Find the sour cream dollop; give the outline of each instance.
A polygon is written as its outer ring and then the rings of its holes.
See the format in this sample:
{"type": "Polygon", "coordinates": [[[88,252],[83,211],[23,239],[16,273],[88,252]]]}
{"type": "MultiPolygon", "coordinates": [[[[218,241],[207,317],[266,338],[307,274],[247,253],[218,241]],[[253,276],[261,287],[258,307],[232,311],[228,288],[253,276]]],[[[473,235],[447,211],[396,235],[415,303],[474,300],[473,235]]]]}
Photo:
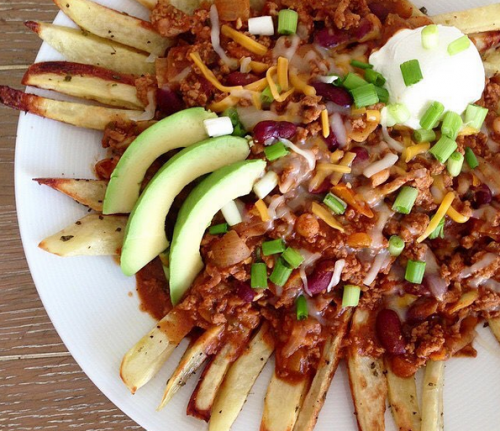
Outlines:
{"type": "Polygon", "coordinates": [[[433,101],[437,101],[443,104],[446,111],[453,111],[461,115],[468,105],[480,99],[485,86],[485,73],[483,64],[478,51],[472,42],[466,50],[452,56],[447,51],[449,44],[464,35],[460,30],[454,27],[438,25],[439,33],[439,41],[437,46],[431,49],[425,49],[422,45],[421,33],[424,27],[411,30],[407,29],[399,31],[379,50],[371,54],[369,61],[374,66],[374,70],[382,74],[387,80],[386,87],[389,92],[389,103],[402,103],[407,107],[412,116],[403,124],[416,130],[420,128],[420,119],[433,101]],[[405,85],[400,67],[402,63],[415,59],[419,61],[423,77],[421,81],[408,87],[405,85]]]}

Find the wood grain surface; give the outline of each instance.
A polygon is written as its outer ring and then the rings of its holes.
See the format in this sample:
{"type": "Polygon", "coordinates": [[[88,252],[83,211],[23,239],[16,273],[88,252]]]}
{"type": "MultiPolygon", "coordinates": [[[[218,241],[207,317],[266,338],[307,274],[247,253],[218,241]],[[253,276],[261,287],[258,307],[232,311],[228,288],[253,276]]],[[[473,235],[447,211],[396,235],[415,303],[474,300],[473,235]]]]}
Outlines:
{"type": "MultiPolygon", "coordinates": [[[[119,410],[102,394],[86,376],[70,355],[54,329],[41,303],[30,275],[23,251],[16,218],[14,193],[14,156],[17,124],[19,113],[0,105],[0,430],[100,430],[138,430],[142,429],[119,410]]],[[[27,20],[52,21],[58,11],[51,0],[0,0],[0,84],[21,88],[20,83],[25,67],[33,62],[41,44],[40,40],[22,24],[27,20]]]]}

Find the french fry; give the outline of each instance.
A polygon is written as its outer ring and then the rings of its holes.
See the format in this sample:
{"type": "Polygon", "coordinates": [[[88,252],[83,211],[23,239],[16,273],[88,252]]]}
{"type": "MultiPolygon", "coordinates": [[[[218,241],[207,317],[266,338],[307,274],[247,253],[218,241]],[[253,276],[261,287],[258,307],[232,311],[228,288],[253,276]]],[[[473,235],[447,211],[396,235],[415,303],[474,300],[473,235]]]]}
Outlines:
{"type": "Polygon", "coordinates": [[[106,216],[95,214],[90,214],[70,226],[47,238],[40,242],[39,247],[44,250],[62,257],[81,256],[117,255],[122,246],[124,233],[128,217],[126,216],[106,216]]]}
{"type": "Polygon", "coordinates": [[[151,10],[157,5],[157,0],[135,0],[139,3],[145,7],[151,10]]]}
{"type": "Polygon", "coordinates": [[[433,361],[431,360],[427,362],[424,374],[422,396],[422,416],[421,431],[444,431],[443,404],[443,398],[444,376],[445,363],[442,361],[433,361]]]}
{"type": "Polygon", "coordinates": [[[390,364],[386,360],[386,365],[389,402],[396,425],[399,431],[420,431],[421,425],[421,416],[418,402],[415,377],[402,378],[396,375],[391,369],[390,364]]]}
{"type": "Polygon", "coordinates": [[[212,414],[209,423],[209,431],[229,431],[243,406],[252,387],[274,350],[274,346],[268,335],[268,325],[264,323],[250,342],[243,353],[233,364],[229,370],[219,390],[212,410],[212,414]]]}
{"type": "Polygon", "coordinates": [[[184,386],[189,378],[205,361],[208,355],[207,351],[217,345],[219,341],[220,335],[223,332],[224,326],[216,326],[209,329],[196,340],[187,350],[183,356],[178,366],[168,381],[164,394],[158,409],[159,410],[163,409],[182,386],[184,386]]]}
{"type": "MultiPolygon", "coordinates": [[[[347,362],[350,386],[353,400],[355,408],[358,425],[360,431],[381,431],[385,430],[384,414],[386,409],[387,387],[387,383],[384,372],[384,365],[382,359],[361,355],[357,346],[354,342],[347,350],[347,362]]],[[[362,332],[369,319],[370,315],[369,311],[357,308],[353,316],[352,331],[355,333],[362,332]]]]}
{"type": "Polygon", "coordinates": [[[97,36],[117,42],[157,56],[164,56],[166,49],[173,44],[173,40],[163,37],[155,31],[151,23],[119,12],[88,0],[54,0],[55,4],[71,19],[80,27],[97,36]]]}
{"type": "Polygon", "coordinates": [[[142,111],[116,109],[97,106],[92,106],[75,103],[54,100],[27,93],[4,86],[0,86],[0,103],[12,108],[31,113],[46,118],[85,128],[99,130],[104,130],[107,124],[111,122],[120,120],[127,121],[131,121],[141,115],[142,111]]]}
{"type": "Polygon", "coordinates": [[[500,50],[495,50],[497,51],[492,51],[488,53],[485,55],[483,63],[485,68],[486,74],[489,77],[493,76],[497,73],[500,72],[500,50]]]}
{"type": "Polygon", "coordinates": [[[157,373],[180,342],[190,331],[194,324],[175,309],[169,313],[147,334],[140,340],[125,354],[120,367],[120,375],[122,380],[129,389],[132,394],[152,379],[157,373]]]}
{"type": "Polygon", "coordinates": [[[246,340],[244,336],[239,345],[232,343],[227,343],[206,366],[200,379],[190,399],[187,410],[187,414],[198,418],[208,422],[210,418],[212,407],[220,387],[231,365],[237,357],[242,345],[246,346],[246,340]]]}
{"type": "Polygon", "coordinates": [[[81,179],[57,178],[38,178],[33,180],[37,182],[41,185],[45,185],[65,194],[73,199],[77,202],[90,208],[95,211],[102,212],[103,202],[108,181],[81,179]]]}
{"type": "Polygon", "coordinates": [[[89,32],[55,25],[37,22],[29,21],[25,25],[51,46],[65,56],[67,60],[74,62],[94,65],[122,73],[136,75],[155,74],[155,64],[148,62],[148,55],[131,48],[99,37],[91,34],[89,32]]]}
{"type": "Polygon", "coordinates": [[[498,318],[489,319],[488,321],[490,329],[498,341],[499,343],[500,341],[500,317],[496,317],[498,318]]]}
{"type": "Polygon", "coordinates": [[[439,24],[458,27],[465,34],[485,32],[500,29],[500,4],[498,3],[458,12],[452,12],[438,15],[431,17],[435,24],[439,24]]]}
{"type": "Polygon", "coordinates": [[[34,64],[28,69],[23,78],[21,84],[54,91],[72,96],[100,102],[107,105],[133,109],[144,109],[144,104],[138,99],[134,77],[91,65],[68,62],[45,62],[34,64]]]}
{"type": "Polygon", "coordinates": [[[292,431],[296,421],[303,400],[307,390],[309,381],[305,378],[297,382],[288,382],[278,377],[275,371],[268,387],[264,403],[264,411],[261,424],[260,431],[292,431]]]}
{"type": "Polygon", "coordinates": [[[352,310],[348,309],[344,313],[336,333],[328,338],[323,349],[318,368],[310,387],[306,395],[298,416],[294,429],[296,431],[312,431],[317,421],[321,409],[325,401],[326,395],[338,365],[340,358],[339,352],[347,329],[347,326],[352,314],[352,310]]]}

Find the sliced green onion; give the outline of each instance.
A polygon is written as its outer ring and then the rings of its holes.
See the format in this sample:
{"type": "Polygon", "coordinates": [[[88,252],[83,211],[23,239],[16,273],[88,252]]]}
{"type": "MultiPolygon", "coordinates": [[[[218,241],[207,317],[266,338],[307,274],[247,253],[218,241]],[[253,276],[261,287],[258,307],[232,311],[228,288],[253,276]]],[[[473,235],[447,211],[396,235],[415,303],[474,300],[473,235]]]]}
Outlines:
{"type": "Polygon", "coordinates": [[[386,82],[386,80],[384,76],[378,72],[375,71],[371,69],[367,69],[365,72],[365,80],[377,86],[382,87],[386,82]]]}
{"type": "Polygon", "coordinates": [[[260,198],[258,199],[263,199],[278,185],[279,181],[279,177],[275,172],[270,170],[258,181],[254,184],[253,189],[254,193],[260,198]]]}
{"type": "Polygon", "coordinates": [[[464,156],[460,153],[456,151],[449,157],[449,158],[447,162],[447,169],[451,176],[453,177],[457,177],[461,172],[464,160],[464,156]]]}
{"type": "Polygon", "coordinates": [[[284,9],[279,11],[278,18],[278,33],[286,35],[295,34],[297,29],[298,19],[298,14],[296,11],[289,9],[284,9]]]}
{"type": "Polygon", "coordinates": [[[466,36],[465,35],[455,40],[449,44],[447,49],[448,53],[452,56],[457,54],[468,49],[469,48],[471,43],[470,39],[466,36]]]}
{"type": "Polygon", "coordinates": [[[421,127],[425,130],[430,130],[436,127],[444,111],[444,106],[439,102],[433,102],[427,110],[421,119],[420,122],[421,127]]]}
{"type": "Polygon", "coordinates": [[[262,246],[262,251],[264,256],[268,256],[279,253],[282,253],[286,248],[284,241],[281,239],[275,239],[277,240],[268,241],[263,243],[262,246]]]}
{"type": "Polygon", "coordinates": [[[400,65],[400,67],[405,85],[408,87],[417,83],[421,81],[423,77],[419,62],[416,58],[415,60],[410,60],[405,62],[400,65]]]}
{"type": "Polygon", "coordinates": [[[342,305],[343,308],[348,307],[354,307],[358,305],[360,297],[361,289],[359,286],[353,285],[345,285],[344,288],[343,292],[342,305]]]}
{"type": "Polygon", "coordinates": [[[374,66],[368,63],[362,62],[357,60],[353,60],[350,62],[351,66],[352,66],[357,68],[366,70],[367,69],[372,69],[374,66]]]}
{"type": "Polygon", "coordinates": [[[423,29],[421,34],[422,42],[422,46],[426,49],[431,49],[435,48],[438,44],[439,40],[439,31],[437,25],[432,24],[427,26],[423,29]]]}
{"type": "Polygon", "coordinates": [[[443,121],[441,126],[441,130],[442,134],[454,140],[456,139],[461,128],[463,123],[461,116],[454,112],[449,111],[443,116],[443,121]]]}
{"type": "Polygon", "coordinates": [[[301,254],[297,250],[290,247],[288,247],[283,253],[281,256],[289,265],[290,266],[295,269],[299,267],[302,263],[304,259],[301,254]]]}
{"type": "MultiPolygon", "coordinates": [[[[274,100],[274,96],[273,96],[269,86],[268,86],[262,91],[261,95],[261,99],[262,103],[269,104],[273,102],[274,100]]],[[[281,88],[277,83],[276,85],[278,93],[281,92],[281,88]]]]}
{"type": "Polygon", "coordinates": [[[298,321],[304,320],[308,318],[308,311],[307,302],[306,298],[302,295],[300,295],[296,300],[296,312],[297,320],[300,320],[298,321]]]}
{"type": "Polygon", "coordinates": [[[229,117],[234,128],[233,135],[241,137],[245,136],[247,133],[239,118],[238,112],[237,112],[236,108],[228,108],[221,114],[224,116],[229,117]]]}
{"type": "Polygon", "coordinates": [[[399,193],[392,207],[393,210],[399,213],[405,214],[409,214],[411,211],[418,195],[418,190],[415,188],[407,186],[404,186],[399,193]]]}
{"type": "Polygon", "coordinates": [[[465,150],[465,159],[467,163],[471,169],[474,169],[479,166],[479,163],[476,156],[474,152],[470,147],[466,147],[465,150]]]}
{"type": "Polygon", "coordinates": [[[323,201],[324,204],[335,213],[335,214],[340,215],[344,214],[347,207],[347,204],[342,200],[331,193],[328,193],[325,197],[323,201]]]}
{"type": "Polygon", "coordinates": [[[403,240],[398,236],[397,235],[393,235],[389,240],[389,251],[390,255],[396,257],[400,255],[404,249],[405,248],[405,244],[403,240]]]}
{"type": "Polygon", "coordinates": [[[436,133],[432,130],[419,129],[414,131],[413,136],[414,140],[418,143],[427,142],[433,142],[436,138],[436,133]]]}
{"type": "Polygon", "coordinates": [[[488,109],[475,105],[469,104],[465,112],[465,124],[479,131],[483,124],[488,113],[488,109]]]}
{"type": "Polygon", "coordinates": [[[389,93],[387,89],[380,87],[376,86],[375,89],[376,91],[380,102],[383,103],[387,104],[389,100],[389,93]]]}
{"type": "Polygon", "coordinates": [[[235,201],[230,201],[220,209],[224,218],[229,225],[229,226],[233,226],[238,224],[242,222],[242,218],[240,210],[237,205],[235,201]]]}
{"type": "Polygon", "coordinates": [[[251,287],[254,289],[264,289],[268,287],[267,276],[267,267],[265,263],[254,263],[251,267],[251,287]]]}
{"type": "Polygon", "coordinates": [[[269,278],[274,284],[281,287],[286,283],[292,272],[293,268],[289,267],[287,263],[280,257],[276,262],[275,266],[271,275],[269,278]]]}
{"type": "Polygon", "coordinates": [[[409,110],[405,105],[400,103],[392,104],[387,106],[387,113],[389,117],[392,121],[389,122],[388,126],[392,126],[396,124],[401,124],[405,122],[409,119],[411,115],[409,110]]]}
{"type": "Polygon", "coordinates": [[[358,108],[369,106],[375,104],[379,102],[378,93],[377,95],[376,87],[372,84],[368,84],[351,90],[351,95],[353,96],[355,105],[358,108]]]}
{"type": "Polygon", "coordinates": [[[285,156],[288,154],[288,150],[286,146],[281,142],[277,143],[267,147],[265,147],[264,152],[266,156],[269,161],[273,161],[285,156]]]}
{"type": "Polygon", "coordinates": [[[224,234],[228,232],[228,227],[229,227],[227,223],[224,223],[216,225],[210,227],[209,230],[209,232],[211,235],[215,235],[224,234]]]}
{"type": "Polygon", "coordinates": [[[343,86],[348,90],[352,90],[356,88],[361,87],[367,84],[367,83],[368,82],[358,75],[353,73],[348,73],[348,75],[344,78],[343,82],[343,86]]]}
{"type": "Polygon", "coordinates": [[[405,275],[405,279],[410,282],[417,284],[421,284],[425,273],[426,263],[421,261],[417,261],[409,260],[407,264],[405,275]]]}
{"type": "Polygon", "coordinates": [[[434,230],[429,236],[429,239],[435,239],[439,237],[442,238],[444,238],[444,232],[445,218],[443,217],[440,221],[438,225],[434,230]]]}
{"type": "Polygon", "coordinates": [[[440,163],[445,163],[451,155],[456,151],[457,147],[457,143],[453,140],[443,135],[439,140],[429,151],[440,163]]]}

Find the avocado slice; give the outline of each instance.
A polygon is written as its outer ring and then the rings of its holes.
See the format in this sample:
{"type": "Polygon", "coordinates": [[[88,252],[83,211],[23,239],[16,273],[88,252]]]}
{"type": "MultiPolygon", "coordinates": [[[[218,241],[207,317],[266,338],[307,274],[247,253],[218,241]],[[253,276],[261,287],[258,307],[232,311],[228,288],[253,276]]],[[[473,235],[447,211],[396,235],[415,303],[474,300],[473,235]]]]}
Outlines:
{"type": "Polygon", "coordinates": [[[208,137],[204,127],[204,119],[217,118],[216,114],[207,111],[202,108],[191,108],[176,113],[160,121],[140,134],[130,145],[120,159],[112,174],[106,193],[103,206],[103,214],[130,213],[138,199],[141,185],[147,170],[158,157],[173,149],[187,147],[208,137]]]}
{"type": "Polygon", "coordinates": [[[225,136],[206,140],[184,149],[167,162],[155,175],[139,198],[128,220],[121,256],[121,266],[123,273],[129,276],[134,274],[167,248],[168,242],[165,231],[165,219],[175,198],[185,186],[201,176],[228,165],[246,159],[249,153],[248,143],[245,139],[231,136],[225,136]]]}
{"type": "Polygon", "coordinates": [[[249,160],[240,162],[221,168],[202,181],[190,194],[181,208],[175,226],[170,249],[170,292],[172,303],[177,304],[181,299],[203,267],[203,262],[200,253],[200,244],[207,227],[218,211],[229,202],[239,197],[250,193],[254,183],[264,172],[267,163],[262,160],[249,160]]]}

